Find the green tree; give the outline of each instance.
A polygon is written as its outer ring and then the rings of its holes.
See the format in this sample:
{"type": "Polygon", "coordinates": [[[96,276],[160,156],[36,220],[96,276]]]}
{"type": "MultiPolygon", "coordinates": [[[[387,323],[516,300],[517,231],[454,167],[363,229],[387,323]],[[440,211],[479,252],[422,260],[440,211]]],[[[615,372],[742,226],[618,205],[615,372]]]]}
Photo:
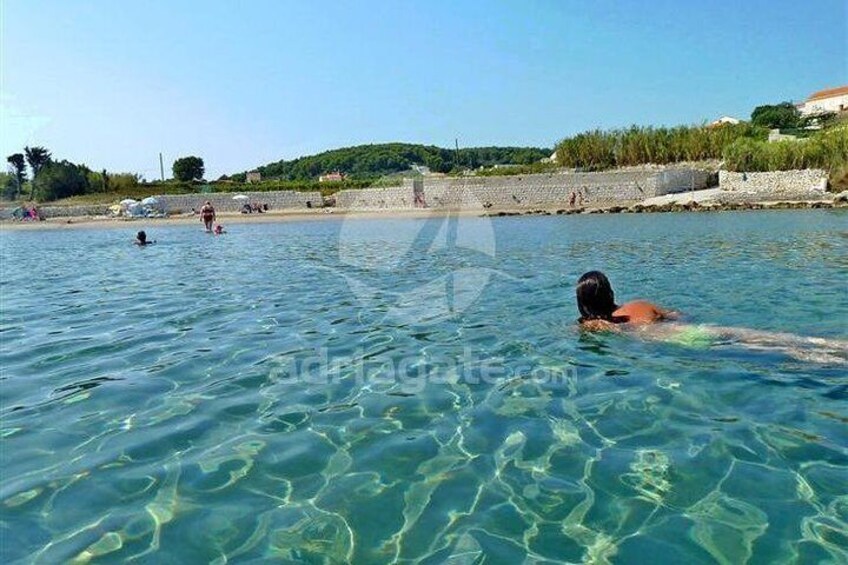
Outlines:
{"type": "Polygon", "coordinates": [[[13,172],[13,177],[16,183],[16,190],[14,196],[15,199],[20,195],[23,185],[26,180],[26,163],[24,155],[20,153],[16,153],[7,157],[7,161],[9,162],[13,172]]]}
{"type": "Polygon", "coordinates": [[[51,161],[51,155],[49,151],[43,147],[38,146],[34,147],[25,147],[25,154],[26,160],[29,164],[32,171],[33,179],[31,186],[30,199],[34,197],[35,181],[43,167],[51,161]]]}
{"type": "Polygon", "coordinates": [[[205,169],[203,159],[195,156],[190,156],[177,159],[174,163],[172,167],[174,178],[182,182],[187,182],[196,179],[202,179],[204,175],[205,169]]]}
{"type": "Polygon", "coordinates": [[[86,193],[89,189],[88,176],[89,170],[84,166],[79,166],[64,160],[59,162],[49,161],[41,168],[38,175],[32,182],[33,192],[39,201],[48,201],[86,193]]]}
{"type": "Polygon", "coordinates": [[[802,121],[799,110],[790,102],[784,102],[774,105],[764,105],[756,107],[752,113],[751,120],[753,124],[762,127],[783,129],[796,128],[800,126],[802,121]]]}
{"type": "Polygon", "coordinates": [[[0,172],[0,196],[6,200],[14,200],[18,192],[17,184],[14,175],[0,172]]]}

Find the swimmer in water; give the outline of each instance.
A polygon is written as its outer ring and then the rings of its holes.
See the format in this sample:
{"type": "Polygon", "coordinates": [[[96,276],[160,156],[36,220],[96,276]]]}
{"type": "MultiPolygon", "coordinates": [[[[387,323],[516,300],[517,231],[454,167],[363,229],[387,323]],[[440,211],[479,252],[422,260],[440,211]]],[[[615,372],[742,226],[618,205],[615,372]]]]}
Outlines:
{"type": "Polygon", "coordinates": [[[649,302],[642,300],[631,301],[620,306],[615,303],[614,292],[607,277],[601,271],[590,271],[581,276],[577,284],[576,290],[577,304],[581,316],[578,321],[582,328],[591,331],[614,329],[617,324],[644,325],[677,318],[678,314],[672,311],[665,310],[649,302]]]}
{"type": "Polygon", "coordinates": [[[136,239],[134,243],[139,246],[151,245],[156,241],[148,241],[146,233],[143,229],[137,233],[136,239]]]}
{"type": "Polygon", "coordinates": [[[220,235],[226,233],[223,226],[221,224],[217,224],[214,229],[214,234],[216,235],[220,235]]]}
{"type": "Polygon", "coordinates": [[[576,289],[577,306],[581,316],[577,321],[582,331],[610,331],[619,332],[627,330],[644,338],[693,347],[707,347],[724,344],[739,344],[751,349],[779,351],[800,360],[842,364],[848,364],[848,342],[841,340],[800,336],[791,334],[762,331],[745,328],[723,327],[699,324],[688,324],[676,322],[680,316],[678,312],[664,309],[644,300],[631,301],[620,306],[616,304],[613,290],[607,277],[599,271],[590,271],[579,278],[576,289]]]}

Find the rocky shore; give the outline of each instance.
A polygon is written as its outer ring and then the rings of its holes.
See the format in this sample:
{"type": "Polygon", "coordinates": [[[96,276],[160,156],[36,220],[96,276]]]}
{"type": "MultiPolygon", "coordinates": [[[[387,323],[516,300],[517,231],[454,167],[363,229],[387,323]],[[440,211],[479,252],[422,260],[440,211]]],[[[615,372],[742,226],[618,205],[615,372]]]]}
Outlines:
{"type": "Polygon", "coordinates": [[[837,194],[832,200],[790,201],[746,201],[732,202],[712,201],[701,203],[696,201],[686,202],[673,202],[661,204],[636,204],[629,206],[615,206],[592,208],[562,208],[553,210],[541,209],[519,211],[513,210],[504,210],[486,213],[481,217],[496,217],[530,215],[563,215],[586,214],[653,213],[688,212],[754,211],[759,210],[817,209],[848,208],[848,191],[837,194]]]}

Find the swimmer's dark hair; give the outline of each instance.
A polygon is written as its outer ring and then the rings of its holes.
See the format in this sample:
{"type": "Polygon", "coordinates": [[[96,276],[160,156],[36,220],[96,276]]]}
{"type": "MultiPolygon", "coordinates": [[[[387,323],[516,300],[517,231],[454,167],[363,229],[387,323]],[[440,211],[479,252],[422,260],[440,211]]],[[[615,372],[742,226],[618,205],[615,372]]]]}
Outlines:
{"type": "Polygon", "coordinates": [[[137,233],[137,240],[142,243],[146,242],[147,236],[146,237],[146,233],[143,229],[137,233]]]}
{"type": "Polygon", "coordinates": [[[576,284],[576,296],[578,309],[581,316],[577,322],[582,323],[592,320],[603,320],[616,323],[624,320],[614,319],[613,313],[618,307],[615,302],[614,292],[607,277],[601,271],[591,271],[582,275],[576,284]]]}

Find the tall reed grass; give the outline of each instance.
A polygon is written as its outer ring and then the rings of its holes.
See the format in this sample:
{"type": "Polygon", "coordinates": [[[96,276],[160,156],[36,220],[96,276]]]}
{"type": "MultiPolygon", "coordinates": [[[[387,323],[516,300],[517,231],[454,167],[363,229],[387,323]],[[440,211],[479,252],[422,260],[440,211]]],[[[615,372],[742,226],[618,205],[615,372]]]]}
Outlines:
{"type": "Polygon", "coordinates": [[[655,127],[633,126],[629,128],[607,131],[596,130],[579,134],[561,141],[556,148],[557,162],[561,166],[591,170],[601,170],[616,167],[649,164],[666,164],[684,161],[695,161],[721,158],[724,148],[740,139],[766,140],[767,130],[747,123],[729,124],[714,127],[701,126],[655,127]]]}
{"type": "Polygon", "coordinates": [[[723,153],[726,169],[741,172],[753,172],[815,168],[826,170],[834,181],[844,176],[848,167],[848,125],[840,125],[816,133],[805,139],[780,141],[771,143],[749,139],[740,139],[727,146],[723,153]]]}

